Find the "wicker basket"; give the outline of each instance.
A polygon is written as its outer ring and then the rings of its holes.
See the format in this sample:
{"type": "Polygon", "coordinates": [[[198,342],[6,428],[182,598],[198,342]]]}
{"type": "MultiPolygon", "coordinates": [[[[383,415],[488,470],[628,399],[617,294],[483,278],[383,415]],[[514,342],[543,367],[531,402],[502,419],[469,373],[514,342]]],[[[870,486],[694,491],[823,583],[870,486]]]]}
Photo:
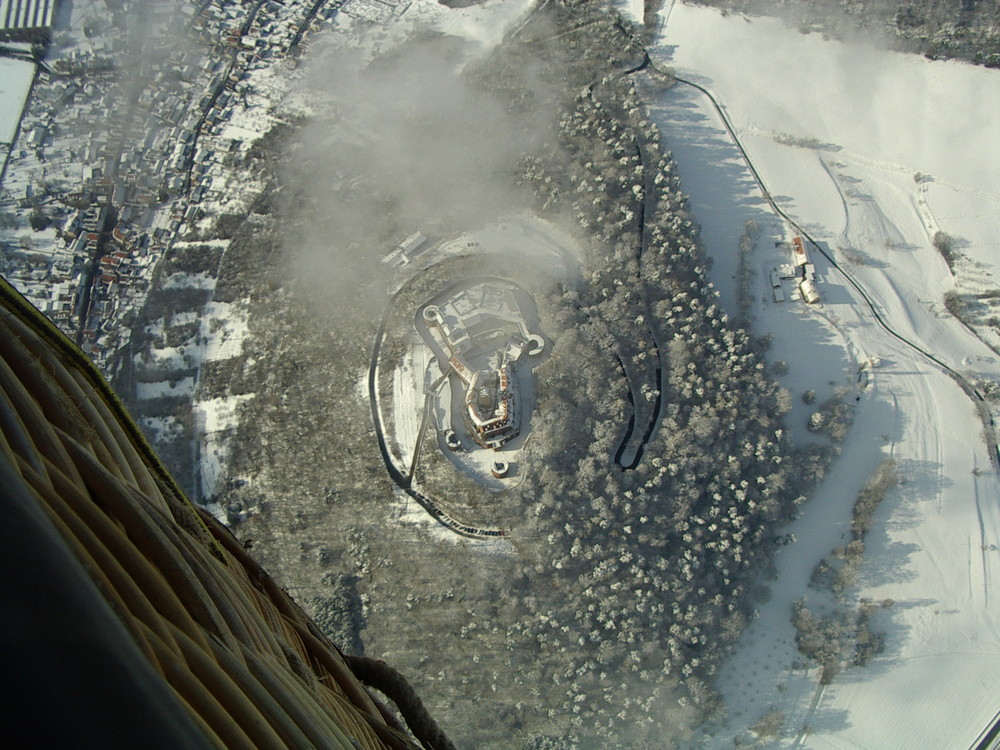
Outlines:
{"type": "Polygon", "coordinates": [[[6,548],[1,564],[22,566],[2,594],[22,598],[16,605],[20,618],[1,635],[23,672],[20,683],[41,694],[6,707],[6,712],[35,729],[38,748],[61,736],[59,727],[40,720],[38,704],[52,699],[54,722],[81,714],[81,727],[67,723],[65,731],[83,733],[63,746],[86,747],[86,731],[111,732],[108,746],[129,746],[128,731],[137,732],[145,745],[176,747],[381,749],[419,747],[403,728],[360,684],[343,658],[302,611],[251,558],[228,530],[186,498],[97,370],[85,355],[4,281],[0,280],[0,415],[6,536],[16,523],[19,544],[6,548]],[[41,663],[17,656],[30,653],[45,653],[41,663]]]}

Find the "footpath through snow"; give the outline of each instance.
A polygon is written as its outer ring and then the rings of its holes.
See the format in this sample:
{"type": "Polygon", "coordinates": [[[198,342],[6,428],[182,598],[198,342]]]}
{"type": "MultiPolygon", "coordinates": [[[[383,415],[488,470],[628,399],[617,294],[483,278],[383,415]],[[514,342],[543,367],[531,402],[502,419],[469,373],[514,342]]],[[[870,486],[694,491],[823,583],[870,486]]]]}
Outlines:
{"type": "MultiPolygon", "coordinates": [[[[756,333],[774,333],[773,357],[790,363],[782,382],[796,398],[790,425],[800,443],[814,438],[804,430],[803,391],[814,388],[820,401],[839,387],[856,406],[856,422],[828,479],[791,528],[799,541],[780,552],[771,595],[719,679],[730,720],[707,744],[727,748],[740,736],[767,714],[779,711],[785,725],[769,746],[833,748],[969,747],[1000,708],[1000,696],[991,688],[1000,669],[1000,590],[1000,489],[972,402],[945,373],[881,330],[839,273],[817,258],[817,277],[823,301],[819,309],[772,301],[768,271],[788,259],[777,243],[788,239],[787,228],[773,216],[709,101],[691,87],[677,87],[649,101],[677,163],[714,266],[714,278],[728,310],[735,313],[738,296],[737,244],[747,218],[756,220],[762,232],[751,260],[756,333]],[[851,667],[820,689],[817,668],[796,652],[791,603],[811,593],[807,583],[815,563],[850,538],[850,508],[863,481],[885,456],[895,458],[904,482],[878,508],[854,597],[896,602],[876,615],[872,625],[886,632],[886,650],[867,667],[851,667]],[[859,382],[858,369],[870,356],[881,356],[884,365],[859,382]]],[[[774,19],[751,19],[668,1],[661,12],[665,25],[652,56],[713,92],[725,109],[757,170],[782,209],[805,228],[860,282],[890,326],[957,369],[974,377],[1000,379],[1000,357],[944,310],[944,294],[955,287],[969,291],[998,288],[996,240],[1000,233],[1000,72],[804,35],[774,19]],[[962,255],[954,274],[931,243],[937,230],[953,236],[962,255]]],[[[621,3],[634,16],[642,3],[621,3]]]]}

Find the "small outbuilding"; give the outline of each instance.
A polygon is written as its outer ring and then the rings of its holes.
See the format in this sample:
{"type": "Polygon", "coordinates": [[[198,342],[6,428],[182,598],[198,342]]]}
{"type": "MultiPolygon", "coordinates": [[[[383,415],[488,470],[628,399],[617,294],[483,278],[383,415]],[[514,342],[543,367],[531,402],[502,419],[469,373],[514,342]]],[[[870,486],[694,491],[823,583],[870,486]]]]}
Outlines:
{"type": "Polygon", "coordinates": [[[820,302],[820,295],[814,282],[809,279],[804,279],[800,282],[799,287],[802,298],[807,304],[814,304],[820,302]]]}
{"type": "Polygon", "coordinates": [[[807,253],[801,236],[795,236],[792,241],[792,253],[795,266],[800,267],[806,265],[809,261],[807,253]]]}

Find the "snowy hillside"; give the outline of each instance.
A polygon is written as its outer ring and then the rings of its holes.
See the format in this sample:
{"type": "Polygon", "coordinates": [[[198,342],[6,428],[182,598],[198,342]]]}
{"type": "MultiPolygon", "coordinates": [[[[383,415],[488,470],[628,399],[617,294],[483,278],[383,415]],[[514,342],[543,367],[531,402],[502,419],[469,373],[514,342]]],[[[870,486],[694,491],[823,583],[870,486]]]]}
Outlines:
{"type": "MultiPolygon", "coordinates": [[[[822,304],[812,309],[796,301],[773,303],[767,272],[787,259],[788,227],[773,214],[709,99],[695,88],[682,84],[649,102],[677,161],[710,255],[715,258],[715,280],[731,312],[736,304],[736,246],[746,220],[754,219],[762,229],[752,260],[756,334],[773,333],[772,355],[790,364],[782,382],[795,395],[842,386],[856,406],[855,424],[825,485],[790,530],[799,540],[781,551],[771,595],[720,679],[730,721],[715,733],[712,746],[731,747],[734,736],[776,747],[869,748],[968,747],[997,712],[997,695],[988,689],[1000,665],[999,601],[994,587],[1000,570],[1000,486],[972,399],[939,366],[880,327],[869,307],[839,271],[814,252],[822,304]],[[850,667],[824,686],[819,684],[819,669],[796,651],[791,603],[804,596],[807,606],[824,606],[823,595],[808,583],[815,565],[850,536],[851,505],[864,481],[884,457],[894,458],[902,481],[878,509],[852,600],[893,601],[872,618],[886,636],[885,651],[866,667],[850,667]],[[880,357],[882,366],[858,374],[870,357],[880,357]]],[[[1000,152],[995,147],[1000,121],[1000,72],[958,63],[947,63],[804,35],[774,19],[750,19],[677,3],[665,3],[654,59],[715,94],[775,202],[856,280],[888,327],[977,384],[1000,377],[991,331],[979,329],[980,339],[945,309],[945,295],[953,289],[992,302],[987,292],[997,289],[996,236],[1000,221],[1000,152]],[[933,240],[939,231],[951,239],[951,268],[933,240]]],[[[799,441],[808,439],[798,398],[792,426],[799,441]]],[[[638,16],[642,4],[629,3],[622,9],[638,16]]]]}
{"type": "Polygon", "coordinates": [[[0,58],[0,115],[0,144],[7,144],[13,141],[23,105],[29,89],[34,71],[34,65],[26,61],[9,58],[0,58]]]}

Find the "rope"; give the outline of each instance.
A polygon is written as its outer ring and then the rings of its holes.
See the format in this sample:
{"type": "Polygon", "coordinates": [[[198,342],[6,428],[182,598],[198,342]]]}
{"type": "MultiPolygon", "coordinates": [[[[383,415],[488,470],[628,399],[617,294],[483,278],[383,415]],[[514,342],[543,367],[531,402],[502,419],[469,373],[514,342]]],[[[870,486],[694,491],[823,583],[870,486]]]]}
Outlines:
{"type": "Polygon", "coordinates": [[[416,693],[405,678],[396,670],[383,661],[363,656],[344,656],[345,660],[359,681],[382,692],[395,703],[411,731],[430,750],[456,750],[454,746],[431,716],[416,693]]]}

